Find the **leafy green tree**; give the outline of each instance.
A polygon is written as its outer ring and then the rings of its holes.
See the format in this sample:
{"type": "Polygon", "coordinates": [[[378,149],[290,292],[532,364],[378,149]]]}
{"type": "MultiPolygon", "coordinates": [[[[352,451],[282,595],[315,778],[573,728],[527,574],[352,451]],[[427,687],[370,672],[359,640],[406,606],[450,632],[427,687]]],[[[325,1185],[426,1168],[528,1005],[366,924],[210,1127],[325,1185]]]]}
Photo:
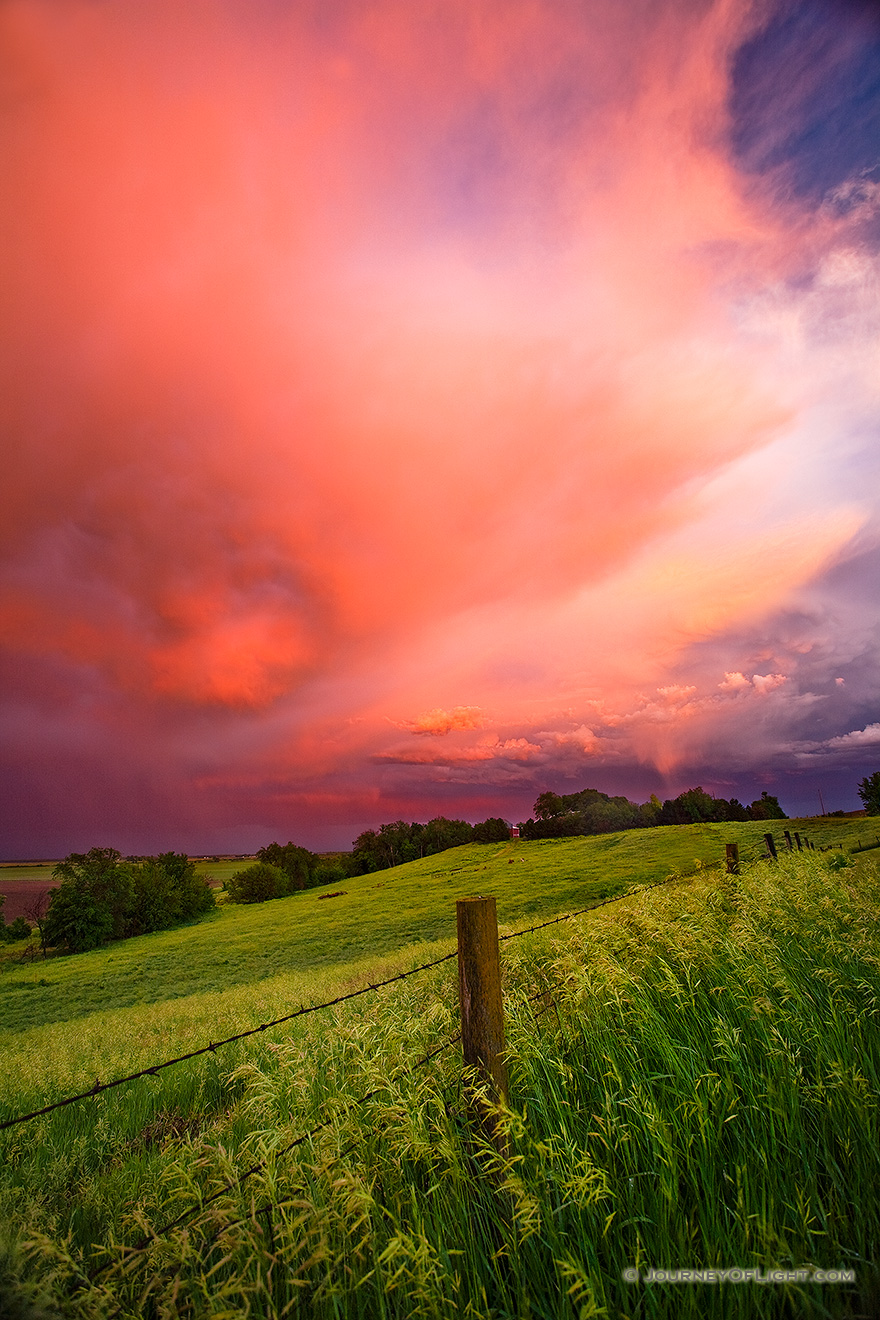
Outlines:
{"type": "Polygon", "coordinates": [[[287,845],[281,845],[276,842],[258,850],[257,856],[260,861],[279,868],[286,873],[291,882],[291,891],[308,888],[315,883],[314,872],[319,859],[307,849],[288,841],[287,845]]]}
{"type": "Polygon", "coordinates": [[[361,833],[354,842],[351,860],[351,875],[368,874],[381,869],[388,865],[381,853],[381,847],[378,834],[375,830],[369,829],[361,833]]]}
{"type": "Polygon", "coordinates": [[[541,821],[548,821],[561,816],[565,813],[565,804],[562,797],[550,791],[544,791],[538,797],[533,808],[536,818],[541,821]]]}
{"type": "Polygon", "coordinates": [[[86,854],[71,854],[54,868],[53,875],[62,882],[52,892],[46,922],[46,940],[53,945],[65,945],[75,952],[81,952],[125,936],[133,907],[134,893],[131,865],[123,860],[119,852],[112,848],[93,848],[86,854]]]}
{"type": "Polygon", "coordinates": [[[867,814],[871,816],[880,815],[880,770],[863,779],[858,786],[858,793],[867,814]]]}
{"type": "Polygon", "coordinates": [[[429,821],[424,827],[425,841],[425,855],[431,855],[473,841],[474,834],[473,827],[467,821],[439,816],[429,821]]]}
{"type": "Polygon", "coordinates": [[[285,896],[292,892],[292,881],[288,874],[280,868],[267,862],[260,861],[235,873],[226,883],[226,890],[232,902],[245,904],[261,902],[285,896]]]}
{"type": "Polygon", "coordinates": [[[660,824],[685,824],[716,820],[716,801],[700,787],[682,792],[677,798],[664,801],[660,819],[660,824]]]}
{"type": "Polygon", "coordinates": [[[784,819],[788,818],[779,803],[777,797],[769,795],[766,791],[762,791],[761,798],[752,802],[748,809],[749,818],[753,820],[765,820],[784,819]]]}
{"type": "Polygon", "coordinates": [[[510,826],[503,818],[490,818],[473,826],[473,838],[475,842],[486,843],[504,842],[510,838],[510,826]]]}
{"type": "Polygon", "coordinates": [[[45,927],[47,944],[57,946],[66,946],[73,952],[84,952],[109,942],[113,936],[113,920],[111,912],[101,904],[86,884],[67,879],[53,891],[45,927]]]}
{"type": "Polygon", "coordinates": [[[194,865],[185,854],[165,853],[156,858],[148,858],[132,868],[133,895],[127,930],[128,936],[166,929],[211,910],[215,905],[213,892],[206,878],[197,874],[194,865]]]}

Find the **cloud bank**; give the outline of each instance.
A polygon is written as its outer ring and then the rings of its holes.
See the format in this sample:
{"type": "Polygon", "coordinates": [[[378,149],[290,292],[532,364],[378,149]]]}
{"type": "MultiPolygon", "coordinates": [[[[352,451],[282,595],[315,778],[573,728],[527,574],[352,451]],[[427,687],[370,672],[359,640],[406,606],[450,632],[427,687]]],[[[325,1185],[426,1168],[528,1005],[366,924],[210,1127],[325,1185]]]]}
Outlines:
{"type": "Polygon", "coordinates": [[[870,156],[880,91],[870,81],[880,30],[868,6],[756,6],[735,0],[454,4],[422,12],[395,0],[322,5],[11,0],[0,13],[4,111],[2,410],[7,457],[0,523],[4,763],[8,853],[62,852],[107,837],[128,846],[253,847],[268,829],[328,846],[393,815],[524,814],[537,789],[590,782],[635,794],[691,781],[800,784],[805,774],[864,774],[873,745],[853,735],[877,718],[877,412],[880,359],[880,162],[870,156]],[[817,84],[824,137],[815,133],[817,84]]]}

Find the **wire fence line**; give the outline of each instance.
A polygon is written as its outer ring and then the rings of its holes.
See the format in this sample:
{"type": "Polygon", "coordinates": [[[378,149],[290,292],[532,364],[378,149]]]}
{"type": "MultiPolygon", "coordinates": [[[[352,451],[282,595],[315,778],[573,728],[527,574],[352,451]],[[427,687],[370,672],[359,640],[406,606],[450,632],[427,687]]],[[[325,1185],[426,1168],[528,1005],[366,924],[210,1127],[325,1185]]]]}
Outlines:
{"type": "Polygon", "coordinates": [[[103,1092],[146,1076],[153,1076],[167,1067],[216,1051],[220,1047],[265,1031],[292,1020],[345,1002],[405,979],[417,973],[440,965],[458,956],[456,950],[437,959],[379,982],[371,983],[355,991],[349,992],[319,1004],[303,1006],[280,1017],[199,1048],[104,1083],[97,1080],[93,1086],[87,1090],[71,1095],[25,1114],[0,1122],[0,1131],[41,1116],[81,1100],[91,1098],[103,1092]]]}
{"type": "MultiPolygon", "coordinates": [[[[122,1259],[106,1263],[87,1275],[88,1283],[95,1283],[104,1275],[133,1264],[136,1258],[147,1252],[152,1245],[177,1227],[194,1222],[212,1204],[228,1193],[239,1190],[244,1182],[267,1168],[270,1158],[279,1158],[300,1146],[331,1126],[338,1115],[317,1124],[264,1159],[256,1162],[216,1191],[128,1247],[122,1259]]],[[[410,1075],[462,1040],[462,1032],[457,1032],[410,1064],[405,1066],[380,1086],[347,1103],[341,1116],[346,1116],[388,1088],[394,1082],[410,1075]]],[[[296,1201],[296,1196],[268,1202],[249,1214],[222,1225],[210,1238],[215,1242],[221,1235],[296,1201]]],[[[529,1006],[543,999],[543,1007],[533,1015],[536,1020],[552,1008],[559,1013],[551,987],[545,987],[523,1001],[529,1006]]],[[[361,1139],[357,1138],[337,1153],[341,1160],[356,1149],[361,1139]]]]}
{"type": "MultiPolygon", "coordinates": [[[[176,1228],[195,1224],[220,1198],[241,1190],[244,1183],[267,1168],[269,1164],[301,1146],[384,1091],[395,1082],[413,1073],[462,1040],[462,1032],[457,1032],[410,1064],[405,1065],[380,1085],[346,1103],[340,1112],[320,1122],[236,1175],[216,1190],[151,1231],[134,1244],[120,1247],[121,1255],[82,1276],[86,1286],[99,1282],[103,1277],[132,1266],[155,1244],[176,1228]]],[[[309,1012],[341,1003],[407,978],[420,971],[439,966],[458,956],[456,950],[428,963],[318,1005],[303,1007],[282,1017],[161,1065],[165,1066],[206,1052],[230,1041],[241,1039],[309,1012]]],[[[702,873],[701,869],[691,873],[670,875],[663,880],[633,888],[580,909],[499,937],[498,943],[523,936],[656,888],[691,879],[702,873]]],[[[296,1197],[268,1202],[248,1215],[220,1225],[208,1240],[213,1242],[226,1232],[292,1202],[296,1197]]],[[[564,987],[547,985],[525,998],[524,1003],[530,1006],[543,1002],[533,1015],[536,1020],[552,1008],[558,1013],[557,995],[564,987]]],[[[96,1093],[92,1090],[13,1121],[21,1121],[96,1093]]],[[[99,1088],[103,1089],[155,1072],[150,1068],[99,1088]]],[[[361,1138],[357,1138],[338,1153],[340,1159],[355,1149],[361,1138]]]]}
{"type": "MultiPolygon", "coordinates": [[[[267,1168],[270,1159],[282,1157],[331,1126],[337,1117],[344,1117],[384,1091],[393,1083],[413,1073],[461,1040],[459,1031],[409,1065],[405,1065],[381,1085],[347,1103],[341,1113],[321,1122],[264,1158],[254,1163],[243,1172],[227,1182],[219,1189],[163,1224],[131,1246],[123,1249],[127,1253],[121,1261],[112,1261],[96,1269],[86,1276],[89,1283],[94,1283],[103,1275],[130,1262],[148,1250],[150,1246],[172,1230],[196,1219],[213,1203],[230,1192],[238,1190],[251,1177],[267,1168]]],[[[248,1221],[251,1215],[223,1226],[215,1236],[248,1221]]],[[[257,1215],[267,1213],[275,1206],[287,1202],[272,1202],[253,1213],[257,1215]]],[[[340,1157],[350,1152],[357,1143],[353,1142],[340,1153],[340,1157]]]]}
{"type": "MultiPolygon", "coordinates": [[[[260,1033],[293,1020],[354,999],[408,978],[418,973],[438,966],[457,957],[456,950],[432,961],[378,982],[373,983],[316,1005],[301,1006],[287,1014],[206,1045],[106,1082],[98,1080],[88,1089],[68,1096],[31,1111],[0,1122],[0,1131],[37,1118],[146,1076],[152,1076],[169,1067],[213,1052],[224,1046],[260,1033]]],[[[673,875],[661,881],[631,889],[583,908],[511,933],[499,935],[499,942],[508,941],[574,918],[606,905],[621,901],[633,895],[691,877],[673,875]]]]}

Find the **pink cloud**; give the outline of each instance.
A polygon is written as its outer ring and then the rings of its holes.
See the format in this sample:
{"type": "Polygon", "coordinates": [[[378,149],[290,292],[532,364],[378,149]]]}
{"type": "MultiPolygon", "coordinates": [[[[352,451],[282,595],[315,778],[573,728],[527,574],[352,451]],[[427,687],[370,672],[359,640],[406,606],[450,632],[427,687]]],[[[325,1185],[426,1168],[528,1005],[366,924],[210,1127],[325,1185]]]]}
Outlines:
{"type": "Polygon", "coordinates": [[[400,727],[418,735],[443,736],[454,730],[478,729],[484,726],[485,722],[479,707],[459,706],[449,711],[438,708],[424,713],[413,720],[400,722],[400,727]]]}
{"type": "Polygon", "coordinates": [[[763,675],[753,674],[752,683],[755,691],[762,695],[772,691],[787,682],[787,676],[782,674],[771,674],[763,675]]]}
{"type": "Polygon", "coordinates": [[[175,783],[174,796],[227,793],[253,810],[294,790],[380,806],[382,775],[412,804],[419,770],[521,777],[628,763],[666,773],[704,758],[760,760],[798,741],[804,710],[828,695],[814,676],[823,655],[855,704],[865,687],[874,605],[837,617],[814,585],[877,542],[867,454],[877,415],[877,256],[860,236],[880,193],[853,179],[814,213],[771,197],[742,173],[729,148],[732,58],[761,17],[748,2],[630,7],[601,0],[574,7],[525,0],[422,11],[396,0],[339,8],[328,25],[298,6],[15,0],[0,15],[7,81],[0,407],[11,442],[0,500],[0,607],[12,783],[34,780],[48,796],[55,745],[126,749],[136,782],[175,783]],[[420,737],[388,747],[389,727],[420,737]]]}

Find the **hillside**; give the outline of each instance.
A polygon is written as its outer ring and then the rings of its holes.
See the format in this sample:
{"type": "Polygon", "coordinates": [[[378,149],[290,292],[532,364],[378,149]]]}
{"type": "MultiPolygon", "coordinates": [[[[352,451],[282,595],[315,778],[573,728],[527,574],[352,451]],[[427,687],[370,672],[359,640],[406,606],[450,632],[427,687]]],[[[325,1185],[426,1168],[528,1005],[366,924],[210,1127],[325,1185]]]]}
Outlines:
{"type": "MultiPolygon", "coordinates": [[[[450,939],[454,930],[454,899],[480,891],[496,895],[500,924],[507,926],[566,911],[636,884],[652,883],[671,873],[690,873],[699,865],[720,864],[726,840],[738,840],[744,858],[762,854],[765,822],[673,826],[562,840],[467,845],[391,869],[255,906],[222,905],[208,918],[185,927],[118,943],[94,952],[19,965],[11,948],[0,963],[0,1032],[16,1032],[117,1009],[222,993],[227,1004],[238,989],[257,988],[268,994],[288,992],[308,999],[316,986],[355,974],[350,966],[402,955],[410,947],[450,939]],[[326,897],[339,888],[341,897],[326,897]]],[[[809,836],[819,846],[874,842],[877,827],[867,820],[826,818],[774,823],[778,847],[782,847],[782,826],[809,836]]],[[[197,1020],[211,1031],[210,1013],[196,1012],[185,1029],[188,1040],[197,1020]]],[[[252,994],[242,1000],[242,1013],[251,1012],[252,994]]]]}
{"type": "MultiPolygon", "coordinates": [[[[161,1320],[166,1316],[425,1317],[591,1316],[724,1317],[730,1291],[624,1284],[624,1269],[809,1267],[804,1281],[737,1292],[750,1316],[856,1316],[869,1289],[880,1242],[877,1005],[880,1000],[877,852],[860,857],[805,852],[747,868],[739,879],[709,868],[502,946],[511,1088],[505,1154],[485,1142],[462,1092],[454,962],[0,1133],[0,1219],[30,1237],[11,1267],[18,1299],[27,1293],[68,1320],[161,1320]],[[809,1282],[813,1267],[848,1272],[835,1289],[809,1282]],[[120,1242],[141,1245],[125,1267],[120,1242]]],[[[451,948],[452,897],[478,888],[497,891],[508,928],[549,893],[541,918],[614,886],[717,859],[719,838],[710,827],[670,827],[669,831],[460,852],[442,873],[423,862],[354,883],[341,898],[321,900],[314,891],[104,951],[4,974],[5,1004],[29,1001],[34,1026],[2,1033],[7,1114],[60,1093],[287,1011],[301,994],[338,993],[451,948]],[[161,997],[160,972],[186,969],[236,973],[233,987],[161,997]],[[153,1000],[101,1008],[104,990],[125,998],[123,954],[139,956],[153,1000]],[[323,944],[324,971],[304,971],[304,948],[323,944]],[[295,969],[268,971],[259,956],[267,947],[295,969]],[[415,947],[399,941],[420,928],[444,937],[415,947]],[[343,964],[338,948],[372,953],[343,964]],[[652,844],[641,861],[627,843],[652,844]]],[[[0,1313],[7,1295],[0,1251],[0,1313]]]]}

